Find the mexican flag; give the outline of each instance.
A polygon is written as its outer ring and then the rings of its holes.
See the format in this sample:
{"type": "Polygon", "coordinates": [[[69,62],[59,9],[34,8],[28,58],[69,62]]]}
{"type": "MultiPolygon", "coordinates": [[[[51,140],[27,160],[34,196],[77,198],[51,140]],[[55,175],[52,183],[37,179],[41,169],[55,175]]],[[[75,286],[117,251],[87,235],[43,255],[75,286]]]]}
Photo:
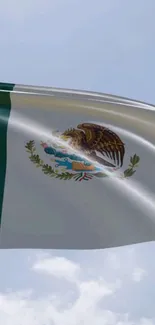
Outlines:
{"type": "Polygon", "coordinates": [[[100,249],[151,241],[155,240],[155,175],[154,171],[155,161],[155,114],[153,106],[131,100],[109,95],[52,88],[43,88],[0,83],[0,248],[39,248],[62,249],[100,249]]]}

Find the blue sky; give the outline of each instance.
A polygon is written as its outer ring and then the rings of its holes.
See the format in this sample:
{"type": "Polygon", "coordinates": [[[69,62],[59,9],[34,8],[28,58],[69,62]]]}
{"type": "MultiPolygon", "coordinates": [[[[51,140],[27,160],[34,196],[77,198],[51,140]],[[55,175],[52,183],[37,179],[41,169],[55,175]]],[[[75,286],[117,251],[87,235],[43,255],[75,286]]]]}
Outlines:
{"type": "MultiPolygon", "coordinates": [[[[1,64],[1,81],[37,85],[93,90],[125,96],[146,101],[155,104],[155,96],[154,87],[155,81],[155,66],[154,62],[155,54],[155,22],[154,18],[155,6],[155,0],[132,0],[128,1],[120,0],[32,0],[6,0],[1,2],[0,18],[1,64]]],[[[151,243],[128,247],[93,252],[39,251],[1,251],[0,284],[0,323],[8,325],[80,325],[85,324],[94,325],[150,325],[155,324],[155,313],[154,309],[155,293],[155,284],[154,275],[155,271],[154,256],[155,243],[151,243]]]]}

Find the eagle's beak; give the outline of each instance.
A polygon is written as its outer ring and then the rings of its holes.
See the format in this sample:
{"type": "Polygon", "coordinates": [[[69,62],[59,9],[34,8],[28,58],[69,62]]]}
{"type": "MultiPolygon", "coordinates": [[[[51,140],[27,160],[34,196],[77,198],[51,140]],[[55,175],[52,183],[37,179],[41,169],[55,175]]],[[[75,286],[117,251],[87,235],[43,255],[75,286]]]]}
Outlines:
{"type": "Polygon", "coordinates": [[[69,137],[64,135],[61,135],[60,138],[65,141],[68,141],[69,139],[69,137]]]}

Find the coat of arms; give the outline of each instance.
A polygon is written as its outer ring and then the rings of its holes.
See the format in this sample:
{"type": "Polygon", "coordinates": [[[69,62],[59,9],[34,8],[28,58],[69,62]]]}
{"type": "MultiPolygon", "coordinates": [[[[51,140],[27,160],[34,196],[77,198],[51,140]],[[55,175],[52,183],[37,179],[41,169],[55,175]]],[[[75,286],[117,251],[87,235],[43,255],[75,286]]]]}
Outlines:
{"type": "Polygon", "coordinates": [[[52,177],[56,177],[57,179],[68,180],[72,179],[76,181],[89,180],[95,177],[101,178],[108,176],[107,169],[115,175],[117,170],[117,176],[123,179],[124,178],[130,177],[136,172],[140,159],[136,154],[130,157],[130,161],[127,169],[118,173],[118,170],[122,169],[125,152],[125,145],[117,134],[106,127],[91,123],[78,124],[77,128],[71,128],[61,133],[57,131],[57,137],[62,140],[67,142],[68,146],[66,147],[51,142],[41,141],[40,146],[49,159],[49,164],[45,163],[44,161],[37,152],[35,142],[33,139],[26,143],[25,148],[29,154],[29,158],[34,165],[42,170],[43,173],[52,177]],[[83,153],[84,157],[73,152],[73,150],[83,153]]]}

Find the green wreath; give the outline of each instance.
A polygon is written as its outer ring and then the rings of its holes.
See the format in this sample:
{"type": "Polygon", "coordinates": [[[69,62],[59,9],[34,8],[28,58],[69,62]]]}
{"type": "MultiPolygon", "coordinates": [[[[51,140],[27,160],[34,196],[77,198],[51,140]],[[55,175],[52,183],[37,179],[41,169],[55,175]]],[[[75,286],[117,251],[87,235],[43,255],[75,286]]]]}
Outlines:
{"type": "MultiPolygon", "coordinates": [[[[36,149],[34,140],[29,140],[31,141],[27,142],[25,146],[26,150],[29,154],[29,159],[34,163],[37,168],[41,168],[44,174],[51,176],[49,177],[54,177],[63,180],[68,180],[73,179],[76,181],[87,180],[87,181],[91,179],[95,176],[100,178],[107,177],[108,175],[104,173],[100,172],[96,173],[91,173],[91,174],[84,172],[76,173],[72,173],[66,172],[58,173],[58,171],[53,169],[50,165],[44,163],[44,162],[36,152],[36,149]]],[[[125,170],[121,176],[122,179],[127,178],[133,176],[136,171],[136,169],[139,165],[140,157],[135,154],[133,155],[135,156],[130,157],[130,162],[127,169],[125,170]]]]}

